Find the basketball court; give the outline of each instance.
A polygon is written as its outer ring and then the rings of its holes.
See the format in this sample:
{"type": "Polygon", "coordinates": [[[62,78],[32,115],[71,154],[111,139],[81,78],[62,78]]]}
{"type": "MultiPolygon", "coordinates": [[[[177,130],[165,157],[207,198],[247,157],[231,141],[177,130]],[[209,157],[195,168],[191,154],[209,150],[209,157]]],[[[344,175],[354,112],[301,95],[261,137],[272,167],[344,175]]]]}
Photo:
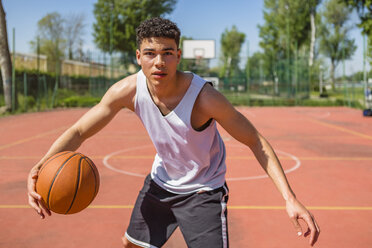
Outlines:
{"type": "MultiPolygon", "coordinates": [[[[135,114],[127,110],[122,110],[112,122],[94,137],[86,141],[78,151],[90,157],[98,167],[101,182],[99,193],[89,208],[79,213],[67,216],[55,214],[42,221],[32,208],[28,207],[26,181],[30,169],[43,155],[55,139],[81,116],[88,109],[68,109],[12,116],[0,119],[0,230],[0,247],[56,247],[121,247],[121,238],[128,224],[132,207],[146,175],[150,170],[155,151],[143,126],[135,114]]],[[[239,109],[269,141],[277,152],[291,185],[301,202],[307,206],[315,216],[322,231],[316,247],[332,248],[371,247],[372,243],[372,168],[372,118],[363,117],[360,110],[345,108],[268,107],[262,108],[239,107],[239,109]]],[[[298,238],[285,210],[285,203],[271,181],[267,178],[250,150],[231,138],[225,131],[219,128],[227,149],[227,181],[230,191],[228,210],[230,247],[294,248],[301,247],[308,247],[308,239],[298,238]]],[[[168,248],[186,248],[181,233],[177,230],[164,247],[168,248]]]]}

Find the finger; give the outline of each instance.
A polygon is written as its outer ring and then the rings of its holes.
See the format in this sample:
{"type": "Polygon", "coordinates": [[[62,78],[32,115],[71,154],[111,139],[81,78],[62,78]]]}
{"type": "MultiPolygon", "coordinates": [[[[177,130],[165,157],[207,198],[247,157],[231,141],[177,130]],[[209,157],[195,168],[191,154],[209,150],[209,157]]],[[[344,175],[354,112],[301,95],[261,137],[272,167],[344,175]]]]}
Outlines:
{"type": "Polygon", "coordinates": [[[47,208],[45,203],[44,200],[40,200],[42,201],[39,201],[39,205],[42,209],[44,211],[50,216],[51,216],[51,211],[47,208]]]}
{"type": "Polygon", "coordinates": [[[32,173],[31,176],[32,179],[37,179],[38,177],[38,172],[36,171],[32,173]]]}
{"type": "Polygon", "coordinates": [[[36,181],[38,180],[31,178],[33,179],[29,179],[28,182],[27,187],[29,192],[35,191],[36,187],[36,181]]]}
{"type": "Polygon", "coordinates": [[[33,208],[39,213],[41,212],[41,209],[38,204],[36,200],[35,199],[30,197],[29,200],[29,205],[33,208]]]}
{"type": "Polygon", "coordinates": [[[311,237],[309,241],[310,246],[313,246],[317,241],[319,236],[319,232],[315,232],[314,236],[311,240],[311,237]]]}
{"type": "Polygon", "coordinates": [[[46,218],[45,217],[45,216],[42,210],[39,206],[38,201],[33,198],[30,195],[29,197],[29,205],[39,214],[42,219],[46,218]]]}
{"type": "Polygon", "coordinates": [[[316,228],[316,231],[313,242],[310,244],[312,246],[316,243],[319,237],[320,233],[320,229],[314,217],[312,215],[312,218],[316,228]]]}
{"type": "Polygon", "coordinates": [[[314,223],[318,232],[319,233],[320,233],[320,229],[313,215],[311,215],[314,223]]]}
{"type": "Polygon", "coordinates": [[[311,246],[315,243],[317,239],[318,233],[313,220],[311,216],[309,215],[307,215],[303,218],[307,225],[310,230],[308,232],[310,231],[310,236],[309,243],[311,246]]]}
{"type": "Polygon", "coordinates": [[[38,169],[33,168],[30,173],[30,175],[29,173],[30,178],[35,179],[37,179],[39,171],[38,169]]]}
{"type": "Polygon", "coordinates": [[[42,198],[39,194],[34,191],[30,191],[29,193],[29,197],[30,196],[35,199],[39,201],[43,200],[42,199],[42,198]]]}
{"type": "Polygon", "coordinates": [[[297,235],[300,236],[302,235],[302,229],[298,221],[297,217],[291,217],[291,220],[293,224],[296,231],[297,231],[297,235]]]}

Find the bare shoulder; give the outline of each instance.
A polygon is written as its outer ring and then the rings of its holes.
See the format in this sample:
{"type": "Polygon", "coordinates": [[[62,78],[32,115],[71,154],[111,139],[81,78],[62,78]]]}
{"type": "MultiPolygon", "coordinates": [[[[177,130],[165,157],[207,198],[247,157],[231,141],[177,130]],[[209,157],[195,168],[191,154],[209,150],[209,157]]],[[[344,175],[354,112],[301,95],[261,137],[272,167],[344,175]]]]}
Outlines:
{"type": "Polygon", "coordinates": [[[136,92],[137,73],[136,73],[122,79],[111,86],[104,96],[102,100],[103,103],[107,103],[111,105],[117,105],[121,107],[125,107],[131,109],[133,112],[134,108],[134,100],[136,92]]]}
{"type": "Polygon", "coordinates": [[[214,119],[218,120],[225,115],[235,111],[235,109],[222,93],[221,93],[208,83],[206,83],[202,89],[196,101],[195,105],[195,109],[202,114],[214,119]]]}
{"type": "Polygon", "coordinates": [[[213,108],[211,109],[217,108],[217,109],[224,106],[229,105],[227,106],[232,106],[229,101],[225,98],[225,96],[208,83],[206,83],[203,87],[199,95],[197,100],[200,105],[204,108],[213,108]]]}

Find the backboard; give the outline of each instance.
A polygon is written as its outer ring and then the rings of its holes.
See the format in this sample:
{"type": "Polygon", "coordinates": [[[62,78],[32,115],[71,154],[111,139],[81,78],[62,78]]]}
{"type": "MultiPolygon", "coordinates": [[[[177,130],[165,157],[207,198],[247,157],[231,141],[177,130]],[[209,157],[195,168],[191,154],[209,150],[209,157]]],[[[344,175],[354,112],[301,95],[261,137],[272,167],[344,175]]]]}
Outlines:
{"type": "Polygon", "coordinates": [[[213,40],[185,40],[183,41],[182,52],[182,57],[185,59],[211,59],[215,58],[215,41],[213,40]]]}

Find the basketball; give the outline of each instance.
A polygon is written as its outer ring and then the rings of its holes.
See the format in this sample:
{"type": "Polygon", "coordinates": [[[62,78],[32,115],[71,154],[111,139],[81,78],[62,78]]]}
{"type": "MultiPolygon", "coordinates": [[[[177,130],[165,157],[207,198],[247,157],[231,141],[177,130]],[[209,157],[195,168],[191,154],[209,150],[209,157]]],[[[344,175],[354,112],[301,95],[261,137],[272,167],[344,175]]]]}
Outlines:
{"type": "Polygon", "coordinates": [[[39,172],[36,187],[36,192],[41,195],[46,207],[55,213],[64,214],[73,214],[81,211],[87,207],[94,199],[98,192],[100,182],[98,170],[90,158],[80,153],[68,151],[58,153],[48,159],[42,166],[39,172]]]}

